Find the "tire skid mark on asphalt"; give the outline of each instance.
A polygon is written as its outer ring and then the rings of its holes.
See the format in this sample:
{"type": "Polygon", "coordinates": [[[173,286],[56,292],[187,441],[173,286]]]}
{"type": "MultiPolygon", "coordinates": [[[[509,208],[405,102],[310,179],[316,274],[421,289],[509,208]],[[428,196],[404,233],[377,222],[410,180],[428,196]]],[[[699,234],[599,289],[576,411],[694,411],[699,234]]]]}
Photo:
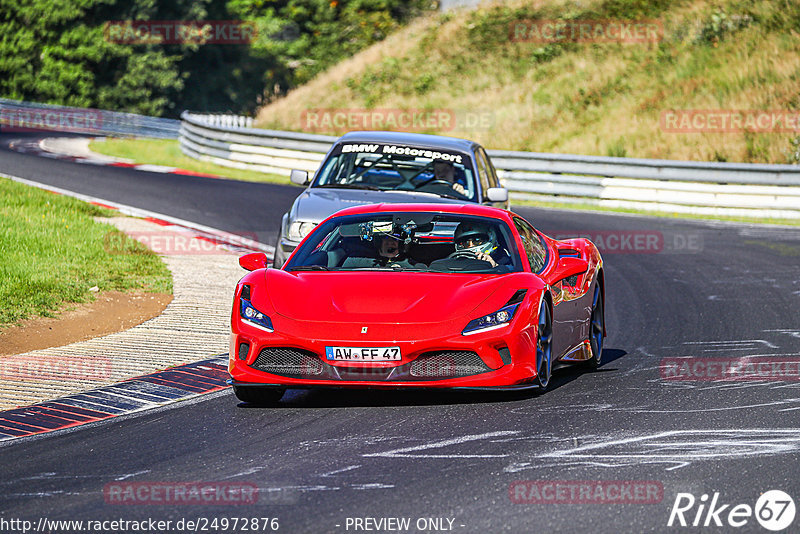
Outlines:
{"type": "MultiPolygon", "coordinates": [[[[556,412],[572,413],[593,411],[594,412],[605,412],[611,410],[622,410],[609,403],[605,403],[587,404],[577,403],[567,405],[550,407],[549,410],[556,412]]],[[[508,412],[521,415],[535,415],[540,408],[537,406],[512,407],[508,412]]],[[[519,436],[521,437],[503,439],[503,441],[526,440],[532,439],[527,436],[519,436]]]]}
{"type": "Polygon", "coordinates": [[[361,465],[351,465],[349,466],[332,471],[324,473],[319,475],[321,477],[328,477],[357,469],[361,467],[361,465]]]}
{"type": "MultiPolygon", "coordinates": [[[[692,390],[696,392],[709,391],[728,391],[757,388],[776,389],[782,387],[797,387],[797,384],[777,385],[773,382],[769,381],[736,382],[720,380],[710,383],[688,382],[673,382],[665,383],[664,386],[674,390],[677,389],[692,390]]],[[[656,383],[661,383],[662,379],[654,379],[649,382],[656,383]]]]}
{"type": "Polygon", "coordinates": [[[768,329],[764,332],[775,332],[791,336],[791,337],[800,339],[800,330],[794,329],[768,329]]]}
{"type": "MultiPolygon", "coordinates": [[[[666,410],[662,410],[650,408],[642,408],[620,409],[622,411],[627,411],[635,413],[660,413],[664,414],[673,413],[679,414],[694,413],[699,413],[738,410],[760,408],[774,406],[778,406],[800,402],[800,399],[783,399],[765,403],[746,405],[729,406],[710,408],[682,409],[666,410]]],[[[777,411],[786,411],[800,409],[800,406],[786,409],[782,409],[777,411]]]]}
{"type": "Polygon", "coordinates": [[[776,349],[780,348],[766,340],[758,339],[750,339],[748,340],[724,340],[702,341],[684,341],[682,345],[708,345],[714,347],[713,349],[700,349],[705,352],[711,350],[741,350],[739,349],[735,349],[730,345],[749,345],[746,349],[754,348],[758,344],[762,344],[767,347],[776,349]]]}
{"type": "Polygon", "coordinates": [[[414,446],[406,447],[375,453],[362,454],[366,457],[403,458],[444,458],[448,459],[469,458],[500,458],[507,457],[508,454],[413,454],[410,453],[433,449],[437,449],[470,442],[485,440],[496,437],[518,435],[521,431],[496,431],[479,434],[467,435],[443,440],[439,440],[414,446]]]}
{"type": "Polygon", "coordinates": [[[18,408],[0,412],[0,442],[61,430],[162,406],[228,388],[227,355],[217,357],[190,364],[178,366],[159,372],[134,378],[115,384],[22,408],[18,408]]]}
{"type": "Polygon", "coordinates": [[[695,462],[744,459],[754,457],[796,453],[800,452],[800,428],[769,429],[754,428],[750,429],[684,429],[623,437],[537,454],[536,462],[516,461],[504,467],[504,472],[510,473],[548,467],[604,467],[615,468],[646,465],[666,465],[665,470],[673,470],[688,466],[695,462]]]}

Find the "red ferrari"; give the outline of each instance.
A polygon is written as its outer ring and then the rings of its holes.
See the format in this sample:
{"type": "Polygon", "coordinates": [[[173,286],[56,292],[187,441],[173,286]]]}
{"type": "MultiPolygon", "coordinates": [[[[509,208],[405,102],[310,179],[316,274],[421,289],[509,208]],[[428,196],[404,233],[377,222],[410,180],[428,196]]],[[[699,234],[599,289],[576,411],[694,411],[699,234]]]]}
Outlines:
{"type": "Polygon", "coordinates": [[[505,390],[548,387],[554,363],[586,362],[590,366],[599,366],[605,332],[603,260],[594,244],[584,238],[554,240],[537,231],[522,217],[506,210],[479,205],[385,204],[347,208],[324,220],[304,240],[281,269],[267,268],[267,257],[261,252],[240,257],[240,265],[250,271],[237,285],[233,307],[229,370],[237,398],[257,405],[277,402],[287,388],[461,388],[505,390]]]}

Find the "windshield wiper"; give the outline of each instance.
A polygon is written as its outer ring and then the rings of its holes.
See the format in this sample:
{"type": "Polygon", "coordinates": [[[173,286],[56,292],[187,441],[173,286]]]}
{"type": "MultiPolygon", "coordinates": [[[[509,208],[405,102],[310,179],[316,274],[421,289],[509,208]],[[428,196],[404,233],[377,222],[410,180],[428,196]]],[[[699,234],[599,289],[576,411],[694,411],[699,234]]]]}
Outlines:
{"type": "Polygon", "coordinates": [[[381,191],[381,188],[373,185],[367,184],[352,184],[354,183],[340,184],[335,183],[331,184],[327,184],[316,186],[322,188],[338,188],[359,189],[381,191]]]}
{"type": "Polygon", "coordinates": [[[328,267],[320,265],[305,265],[307,266],[301,266],[293,267],[290,271],[329,271],[328,267]]]}
{"type": "Polygon", "coordinates": [[[357,270],[376,271],[413,272],[428,272],[428,269],[417,268],[413,267],[404,267],[395,263],[394,265],[354,268],[351,270],[357,270]]]}
{"type": "Polygon", "coordinates": [[[441,197],[446,198],[460,200],[464,200],[465,197],[458,197],[453,195],[442,193],[432,193],[434,194],[441,197]]]}

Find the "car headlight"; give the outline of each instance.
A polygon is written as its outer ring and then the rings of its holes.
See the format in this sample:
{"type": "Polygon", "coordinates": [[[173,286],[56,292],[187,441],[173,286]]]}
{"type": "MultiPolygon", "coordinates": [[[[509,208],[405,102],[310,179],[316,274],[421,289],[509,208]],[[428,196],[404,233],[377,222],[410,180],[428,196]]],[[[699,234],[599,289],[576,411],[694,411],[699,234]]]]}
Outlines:
{"type": "Polygon", "coordinates": [[[291,240],[300,241],[306,237],[317,224],[312,222],[304,221],[294,221],[289,225],[288,236],[291,240]]]}
{"type": "Polygon", "coordinates": [[[273,333],[274,329],[271,320],[268,316],[259,311],[253,306],[249,300],[242,298],[240,301],[240,315],[243,321],[255,326],[266,330],[273,333]]]}
{"type": "Polygon", "coordinates": [[[499,310],[479,318],[473,320],[469,322],[462,332],[462,335],[470,335],[494,329],[507,325],[512,319],[520,303],[507,305],[499,310]]]}

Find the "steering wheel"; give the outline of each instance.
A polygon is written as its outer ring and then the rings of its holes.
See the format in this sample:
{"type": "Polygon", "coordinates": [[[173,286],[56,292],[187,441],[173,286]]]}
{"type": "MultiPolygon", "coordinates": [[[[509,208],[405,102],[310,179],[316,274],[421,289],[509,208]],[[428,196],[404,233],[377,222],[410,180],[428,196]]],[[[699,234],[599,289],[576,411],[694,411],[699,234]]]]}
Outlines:
{"type": "Polygon", "coordinates": [[[443,184],[449,187],[452,187],[452,185],[449,181],[441,179],[436,179],[435,177],[423,182],[414,185],[414,189],[418,189],[424,186],[431,184],[443,184]]]}
{"type": "Polygon", "coordinates": [[[477,255],[474,251],[468,250],[460,250],[453,253],[449,256],[452,259],[478,259],[477,255]]]}

